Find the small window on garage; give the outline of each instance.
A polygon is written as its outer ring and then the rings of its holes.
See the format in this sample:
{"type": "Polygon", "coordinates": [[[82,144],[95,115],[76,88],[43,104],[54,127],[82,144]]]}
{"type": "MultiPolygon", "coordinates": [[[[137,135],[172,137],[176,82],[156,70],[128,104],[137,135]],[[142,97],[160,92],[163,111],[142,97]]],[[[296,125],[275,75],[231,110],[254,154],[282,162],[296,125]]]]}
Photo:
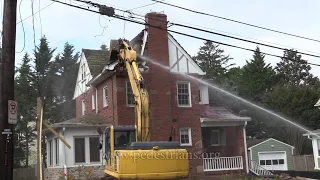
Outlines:
{"type": "Polygon", "coordinates": [[[284,164],[284,159],[279,159],[279,164],[284,164]]]}
{"type": "Polygon", "coordinates": [[[275,165],[279,164],[278,161],[280,160],[276,159],[274,160],[272,160],[272,164],[275,165]]]}
{"type": "Polygon", "coordinates": [[[266,165],[271,165],[271,160],[266,160],[266,165]]]}
{"type": "Polygon", "coordinates": [[[260,160],[260,165],[265,165],[265,160],[260,160]]]}

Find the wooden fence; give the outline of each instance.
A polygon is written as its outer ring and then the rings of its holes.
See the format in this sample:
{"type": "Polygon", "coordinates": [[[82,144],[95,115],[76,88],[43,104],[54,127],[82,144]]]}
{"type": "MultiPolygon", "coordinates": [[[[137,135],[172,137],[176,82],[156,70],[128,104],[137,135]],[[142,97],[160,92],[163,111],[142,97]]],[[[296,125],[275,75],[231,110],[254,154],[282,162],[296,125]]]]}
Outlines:
{"type": "Polygon", "coordinates": [[[294,157],[293,155],[293,159],[294,169],[296,171],[310,171],[314,170],[315,165],[314,160],[314,159],[313,155],[295,155],[294,157]]]}
{"type": "Polygon", "coordinates": [[[36,175],[36,169],[34,168],[16,168],[18,169],[13,169],[13,180],[37,180],[36,175]]]}

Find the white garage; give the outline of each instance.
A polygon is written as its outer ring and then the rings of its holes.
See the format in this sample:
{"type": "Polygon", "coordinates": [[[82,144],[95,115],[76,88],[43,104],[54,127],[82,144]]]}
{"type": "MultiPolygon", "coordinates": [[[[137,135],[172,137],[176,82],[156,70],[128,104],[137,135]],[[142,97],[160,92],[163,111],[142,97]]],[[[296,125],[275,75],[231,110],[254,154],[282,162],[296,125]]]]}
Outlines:
{"type": "Polygon", "coordinates": [[[269,170],[284,171],[293,170],[293,153],[294,147],[290,145],[272,138],[268,138],[270,139],[247,139],[247,143],[249,163],[251,165],[259,166],[265,169],[269,170]]]}
{"type": "Polygon", "coordinates": [[[286,152],[259,152],[258,155],[259,161],[259,165],[268,170],[288,170],[287,160],[286,156],[286,152]]]}

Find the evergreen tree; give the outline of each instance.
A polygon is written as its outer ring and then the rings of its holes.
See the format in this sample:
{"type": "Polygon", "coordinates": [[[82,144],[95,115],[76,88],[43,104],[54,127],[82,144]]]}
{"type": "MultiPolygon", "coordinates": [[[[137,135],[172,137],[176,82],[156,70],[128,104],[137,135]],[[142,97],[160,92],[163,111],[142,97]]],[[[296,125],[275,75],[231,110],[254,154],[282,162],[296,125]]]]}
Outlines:
{"type": "Polygon", "coordinates": [[[265,57],[260,51],[259,47],[257,47],[253,55],[253,59],[249,60],[251,61],[246,61],[246,64],[243,68],[242,72],[238,86],[239,94],[244,97],[256,101],[260,102],[263,94],[265,92],[276,82],[275,79],[275,72],[271,66],[270,63],[266,64],[264,59],[265,57]]]}
{"type": "Polygon", "coordinates": [[[17,70],[18,74],[15,79],[15,95],[16,99],[19,103],[19,107],[18,116],[19,122],[15,128],[14,139],[15,137],[15,166],[20,166],[22,162],[27,168],[29,165],[29,150],[31,146],[35,146],[32,143],[35,138],[36,137],[34,133],[35,129],[35,125],[36,109],[35,110],[36,102],[36,95],[34,89],[34,85],[31,79],[31,74],[30,59],[28,54],[26,53],[22,60],[22,64],[17,70]]]}
{"type": "Polygon", "coordinates": [[[75,103],[73,99],[74,92],[74,88],[76,84],[78,68],[79,68],[79,63],[77,62],[79,57],[79,53],[74,53],[74,46],[69,44],[70,43],[66,43],[64,47],[64,52],[60,55],[56,56],[55,63],[55,67],[57,67],[57,71],[59,72],[58,76],[56,80],[56,86],[57,88],[55,92],[58,105],[59,106],[55,110],[57,114],[60,114],[60,118],[59,121],[62,121],[70,119],[74,117],[75,117],[75,103]]]}
{"type": "Polygon", "coordinates": [[[276,71],[280,77],[281,79],[281,83],[279,84],[288,85],[292,85],[309,84],[313,84],[315,81],[315,79],[311,73],[310,74],[311,67],[312,66],[308,65],[306,61],[302,60],[301,56],[297,51],[291,50],[288,50],[284,51],[284,54],[279,63],[277,63],[276,71]]]}
{"type": "Polygon", "coordinates": [[[206,76],[211,79],[213,79],[218,83],[222,83],[225,78],[226,73],[229,67],[231,67],[233,64],[228,65],[229,60],[233,59],[228,55],[228,56],[224,55],[224,50],[219,48],[218,45],[213,44],[211,41],[206,41],[202,47],[200,47],[200,49],[198,53],[194,58],[201,68],[206,72],[206,76]]]}
{"type": "MultiPolygon", "coordinates": [[[[34,49],[34,62],[33,60],[35,66],[33,70],[33,80],[36,84],[35,88],[37,92],[37,97],[41,97],[43,104],[43,120],[53,123],[59,120],[59,116],[52,110],[57,108],[56,98],[54,94],[55,88],[53,83],[57,77],[57,69],[53,61],[51,61],[55,49],[50,48],[46,37],[41,37],[39,46],[34,49]]],[[[43,161],[46,166],[46,153],[45,136],[42,137],[43,142],[42,143],[43,161]]]]}

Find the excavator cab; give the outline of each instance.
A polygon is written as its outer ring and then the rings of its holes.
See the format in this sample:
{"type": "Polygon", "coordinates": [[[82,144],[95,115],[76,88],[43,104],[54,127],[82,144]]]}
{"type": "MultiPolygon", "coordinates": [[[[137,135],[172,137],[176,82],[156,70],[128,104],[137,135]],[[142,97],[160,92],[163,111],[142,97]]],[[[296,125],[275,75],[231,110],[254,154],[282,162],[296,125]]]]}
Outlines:
{"type": "Polygon", "coordinates": [[[108,126],[105,130],[105,155],[104,157],[106,161],[105,173],[117,179],[179,179],[188,177],[189,172],[188,152],[184,149],[180,149],[180,143],[176,141],[138,142],[136,140],[136,126],[108,126]]]}

